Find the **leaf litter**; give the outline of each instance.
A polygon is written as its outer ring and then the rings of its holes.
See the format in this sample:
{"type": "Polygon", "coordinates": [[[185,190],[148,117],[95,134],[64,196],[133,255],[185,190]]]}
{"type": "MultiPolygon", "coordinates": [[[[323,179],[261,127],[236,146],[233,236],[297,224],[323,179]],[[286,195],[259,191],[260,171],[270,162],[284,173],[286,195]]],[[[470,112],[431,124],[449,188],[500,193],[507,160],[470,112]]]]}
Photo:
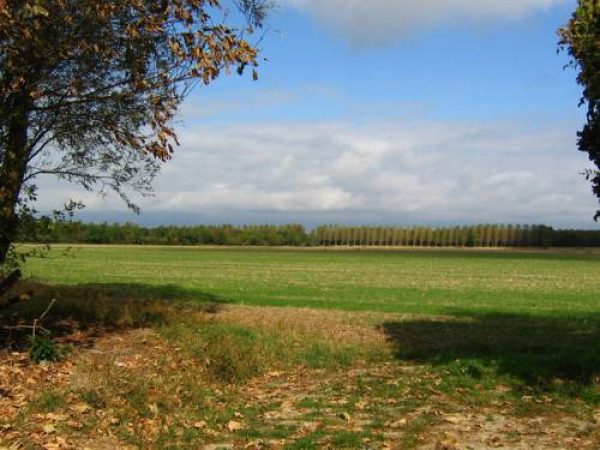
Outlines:
{"type": "MultiPolygon", "coordinates": [[[[600,449],[600,409],[590,417],[553,406],[534,417],[516,414],[516,404],[530,399],[494,401],[479,405],[461,401],[461,392],[451,395],[437,389],[441,375],[424,365],[409,365],[395,361],[331,370],[300,366],[292,369],[268,371],[241,385],[219,385],[204,378],[204,364],[164,339],[153,329],[107,332],[93,337],[91,346],[78,348],[62,361],[51,364],[32,364],[25,353],[5,351],[0,355],[0,449],[110,449],[165,448],[183,441],[185,433],[196,433],[195,448],[276,449],[290,447],[296,442],[311,442],[306,448],[359,448],[441,450],[483,449],[600,449]],[[131,410],[122,397],[122,392],[129,392],[131,403],[139,397],[138,413],[131,410]],[[201,415],[187,417],[193,402],[200,402],[201,415]],[[141,380],[155,380],[142,395],[137,392],[141,380]],[[340,435],[358,438],[340,444],[340,435]],[[194,397],[196,389],[208,392],[200,398],[194,397]]],[[[352,340],[352,327],[358,341],[385,342],[375,327],[354,323],[355,317],[336,313],[326,317],[284,310],[278,323],[309,332],[325,323],[333,324],[337,334],[352,340]]],[[[263,317],[278,314],[272,307],[266,316],[261,308],[231,307],[219,320],[234,321],[266,327],[263,317]]],[[[491,390],[499,395],[510,393],[511,387],[496,384],[491,390]]]]}

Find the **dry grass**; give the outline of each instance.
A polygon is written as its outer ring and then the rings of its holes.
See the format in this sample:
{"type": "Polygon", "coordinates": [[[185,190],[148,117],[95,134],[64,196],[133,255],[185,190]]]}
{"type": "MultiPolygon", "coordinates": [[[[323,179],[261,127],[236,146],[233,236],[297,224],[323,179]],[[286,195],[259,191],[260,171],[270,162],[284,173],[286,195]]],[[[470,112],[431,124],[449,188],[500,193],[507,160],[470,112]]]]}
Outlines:
{"type": "MultiPolygon", "coordinates": [[[[14,401],[17,387],[23,386],[28,395],[20,397],[20,407],[0,416],[0,445],[15,445],[26,448],[105,450],[109,448],[122,449],[212,448],[216,443],[242,449],[394,449],[417,448],[423,450],[482,448],[518,449],[532,448],[549,449],[560,448],[590,450],[598,448],[600,436],[596,420],[600,420],[600,410],[573,412],[545,397],[516,398],[507,385],[469,387],[454,380],[451,389],[444,384],[451,375],[427,365],[400,364],[392,360],[344,367],[312,369],[304,365],[287,366],[287,371],[265,366],[262,373],[242,383],[221,383],[210,375],[205,361],[191,355],[188,349],[148,328],[110,333],[95,337],[91,348],[79,348],[65,361],[47,366],[32,365],[16,354],[3,355],[1,375],[11,366],[11,379],[1,378],[0,388],[8,392],[7,403],[14,401]],[[523,406],[531,409],[523,416],[523,406]]],[[[245,308],[238,311],[233,309],[217,319],[204,318],[202,313],[190,321],[205,324],[216,321],[226,324],[244,317],[250,327],[262,327],[255,319],[260,312],[245,308]]],[[[308,332],[319,327],[311,314],[290,321],[301,322],[308,332]]],[[[273,309],[268,311],[273,320],[289,320],[290,311],[273,309]]],[[[357,327],[366,326],[358,317],[353,317],[357,327]]],[[[335,314],[327,320],[334,323],[340,319],[335,314]]],[[[301,333],[297,327],[292,335],[301,333]]]]}
{"type": "Polygon", "coordinates": [[[239,324],[244,326],[269,330],[280,333],[286,333],[294,336],[311,336],[320,338],[333,343],[347,343],[385,347],[386,338],[383,328],[377,326],[384,322],[386,318],[398,318],[398,315],[371,313],[358,313],[338,311],[326,311],[297,308],[254,307],[248,306],[228,306],[220,308],[214,315],[214,320],[239,324]]]}

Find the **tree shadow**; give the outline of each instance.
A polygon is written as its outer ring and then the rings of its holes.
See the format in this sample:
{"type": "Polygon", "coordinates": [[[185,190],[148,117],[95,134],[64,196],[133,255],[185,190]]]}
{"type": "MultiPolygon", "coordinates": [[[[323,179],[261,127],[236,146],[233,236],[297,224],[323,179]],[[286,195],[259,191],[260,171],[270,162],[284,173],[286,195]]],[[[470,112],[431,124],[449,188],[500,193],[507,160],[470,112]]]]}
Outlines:
{"type": "Polygon", "coordinates": [[[92,338],[96,335],[112,331],[158,325],[167,323],[171,318],[195,312],[218,313],[229,300],[213,294],[169,284],[158,286],[130,283],[124,283],[68,285],[44,285],[25,280],[10,295],[22,295],[23,300],[7,308],[0,311],[0,348],[20,349],[26,346],[33,322],[43,314],[54,298],[56,300],[39,325],[51,332],[53,337],[60,339],[83,330],[87,338],[92,338]]]}
{"type": "Polygon", "coordinates": [[[384,329],[388,340],[394,347],[395,355],[398,359],[416,361],[439,365],[448,364],[457,360],[477,360],[501,374],[512,376],[526,386],[543,390],[552,390],[563,384],[590,386],[600,381],[600,314],[592,313],[586,317],[559,318],[555,317],[540,317],[512,314],[476,314],[464,312],[458,312],[446,318],[436,318],[384,323],[384,329]]]}

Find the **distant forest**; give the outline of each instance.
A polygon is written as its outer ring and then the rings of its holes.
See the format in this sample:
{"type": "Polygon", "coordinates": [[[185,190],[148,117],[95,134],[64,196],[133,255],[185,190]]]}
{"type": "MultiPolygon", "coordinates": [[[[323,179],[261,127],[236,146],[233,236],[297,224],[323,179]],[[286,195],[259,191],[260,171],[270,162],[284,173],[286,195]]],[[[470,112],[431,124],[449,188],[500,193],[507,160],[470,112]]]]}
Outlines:
{"type": "Polygon", "coordinates": [[[235,226],[231,225],[209,226],[161,226],[150,228],[128,223],[122,224],[67,222],[61,222],[39,226],[34,238],[25,240],[40,243],[167,245],[280,246],[307,246],[380,247],[414,246],[429,247],[600,247],[600,230],[558,230],[542,225],[484,225],[445,227],[408,227],[338,226],[326,225],[307,231],[302,225],[294,224],[278,226],[262,225],[235,226]]]}

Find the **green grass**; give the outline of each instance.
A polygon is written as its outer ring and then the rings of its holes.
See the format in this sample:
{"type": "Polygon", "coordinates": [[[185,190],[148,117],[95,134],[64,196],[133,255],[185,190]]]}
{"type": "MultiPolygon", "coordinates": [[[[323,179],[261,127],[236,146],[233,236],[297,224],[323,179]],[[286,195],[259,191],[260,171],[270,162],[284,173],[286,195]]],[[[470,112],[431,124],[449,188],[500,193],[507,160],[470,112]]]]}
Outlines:
{"type": "Polygon", "coordinates": [[[191,448],[209,442],[245,442],[260,438],[286,439],[285,449],[348,448],[379,448],[386,432],[401,432],[401,448],[418,448],[443,419],[436,411],[449,414],[463,410],[502,412],[523,419],[545,415],[571,414],[589,421],[600,404],[600,254],[571,251],[552,252],[404,251],[349,251],[130,247],[80,247],[67,254],[58,246],[44,259],[30,259],[25,274],[43,283],[31,301],[17,304],[6,318],[36,318],[54,296],[59,300],[49,315],[61,325],[61,318],[71,318],[78,327],[123,328],[152,326],[175,352],[151,346],[140,349],[158,349],[154,359],[134,370],[117,372],[113,363],[83,365],[80,372],[93,375],[93,382],[60,390],[45,389],[30,410],[44,412],[65,410],[65,399],[73,392],[93,410],[84,428],[109,430],[124,442],[148,448],[191,448]],[[390,314],[357,314],[293,311],[288,317],[300,322],[296,328],[281,315],[285,310],[254,308],[225,308],[241,315],[218,318],[224,303],[266,306],[292,306],[390,314]],[[380,330],[384,338],[373,342],[345,340],[318,331],[329,323],[365,330],[380,330]],[[297,421],[265,421],[265,413],[277,412],[286,398],[301,413],[297,421]],[[272,371],[293,374],[298,369],[302,375],[294,382],[271,376],[272,371]],[[271,315],[273,321],[235,321],[250,311],[256,317],[271,315]],[[232,419],[244,421],[245,429],[228,433],[225,425],[232,419]],[[245,391],[255,380],[262,380],[258,397],[245,391]],[[352,419],[371,419],[355,430],[352,419]],[[312,422],[319,426],[301,432],[303,423],[312,422]],[[390,425],[403,417],[408,421],[400,427],[390,425]],[[206,421],[206,427],[190,427],[198,421],[206,421]],[[144,425],[157,433],[149,436],[144,425]],[[314,325],[303,329],[304,320],[314,325]]]}
{"type": "MultiPolygon", "coordinates": [[[[409,320],[396,315],[379,322],[397,359],[425,362],[448,372],[453,384],[469,387],[487,381],[488,385],[508,378],[517,395],[549,392],[566,397],[581,397],[594,404],[599,403],[600,343],[600,253],[579,251],[497,252],[433,250],[403,251],[342,251],[226,248],[80,247],[66,253],[58,246],[44,259],[30,259],[25,273],[46,283],[57,283],[58,309],[82,322],[119,323],[126,325],[158,324],[166,320],[163,307],[152,303],[160,300],[184,308],[217,303],[299,307],[414,314],[409,320]],[[458,376],[455,361],[467,363],[467,372],[458,376]]],[[[270,332],[221,324],[195,329],[170,325],[168,334],[184,342],[203,342],[191,350],[199,355],[211,348],[215,374],[229,380],[248,378],[269,364],[269,358],[307,364],[311,367],[346,366],[366,354],[348,344],[335,351],[319,342],[304,342],[300,350],[270,332]],[[231,340],[233,353],[228,350],[218,354],[220,346],[207,344],[231,340]]]]}
{"type": "Polygon", "coordinates": [[[102,287],[124,294],[181,301],[205,301],[255,305],[286,306],[418,314],[495,313],[529,314],[549,316],[588,316],[600,313],[600,254],[579,252],[530,252],[424,251],[330,251],[308,250],[172,248],[148,247],[79,247],[65,254],[64,249],[57,246],[45,259],[30,259],[26,266],[26,274],[47,283],[102,287]]]}
{"type": "Polygon", "coordinates": [[[60,393],[52,390],[44,390],[35,403],[31,405],[31,409],[38,412],[52,412],[64,407],[65,403],[64,396],[60,393]]]}
{"type": "MultiPolygon", "coordinates": [[[[57,246],[45,259],[29,259],[25,273],[46,283],[76,286],[58,288],[57,314],[61,308],[82,322],[89,320],[111,324],[118,321],[132,325],[156,324],[164,320],[164,307],[151,303],[159,300],[183,307],[213,303],[308,307],[360,311],[416,314],[409,322],[393,317],[380,324],[399,359],[425,361],[442,366],[456,360],[471,360],[482,367],[493,367],[495,373],[512,376],[537,389],[569,390],[596,383],[600,361],[597,345],[600,339],[600,253],[578,251],[498,252],[464,251],[349,251],[133,247],[79,247],[68,253],[57,246]],[[433,316],[446,315],[444,321],[433,316]]],[[[249,331],[227,325],[205,327],[197,333],[204,343],[228,339],[240,343],[239,355],[218,354],[225,370],[244,357],[251,358],[242,365],[252,373],[259,364],[260,355],[273,355],[285,346],[267,332],[249,331]]],[[[302,361],[315,367],[355,360],[357,352],[350,347],[337,353],[316,342],[303,347],[302,361]]],[[[289,355],[279,355],[279,359],[290,359],[289,355]]]]}

